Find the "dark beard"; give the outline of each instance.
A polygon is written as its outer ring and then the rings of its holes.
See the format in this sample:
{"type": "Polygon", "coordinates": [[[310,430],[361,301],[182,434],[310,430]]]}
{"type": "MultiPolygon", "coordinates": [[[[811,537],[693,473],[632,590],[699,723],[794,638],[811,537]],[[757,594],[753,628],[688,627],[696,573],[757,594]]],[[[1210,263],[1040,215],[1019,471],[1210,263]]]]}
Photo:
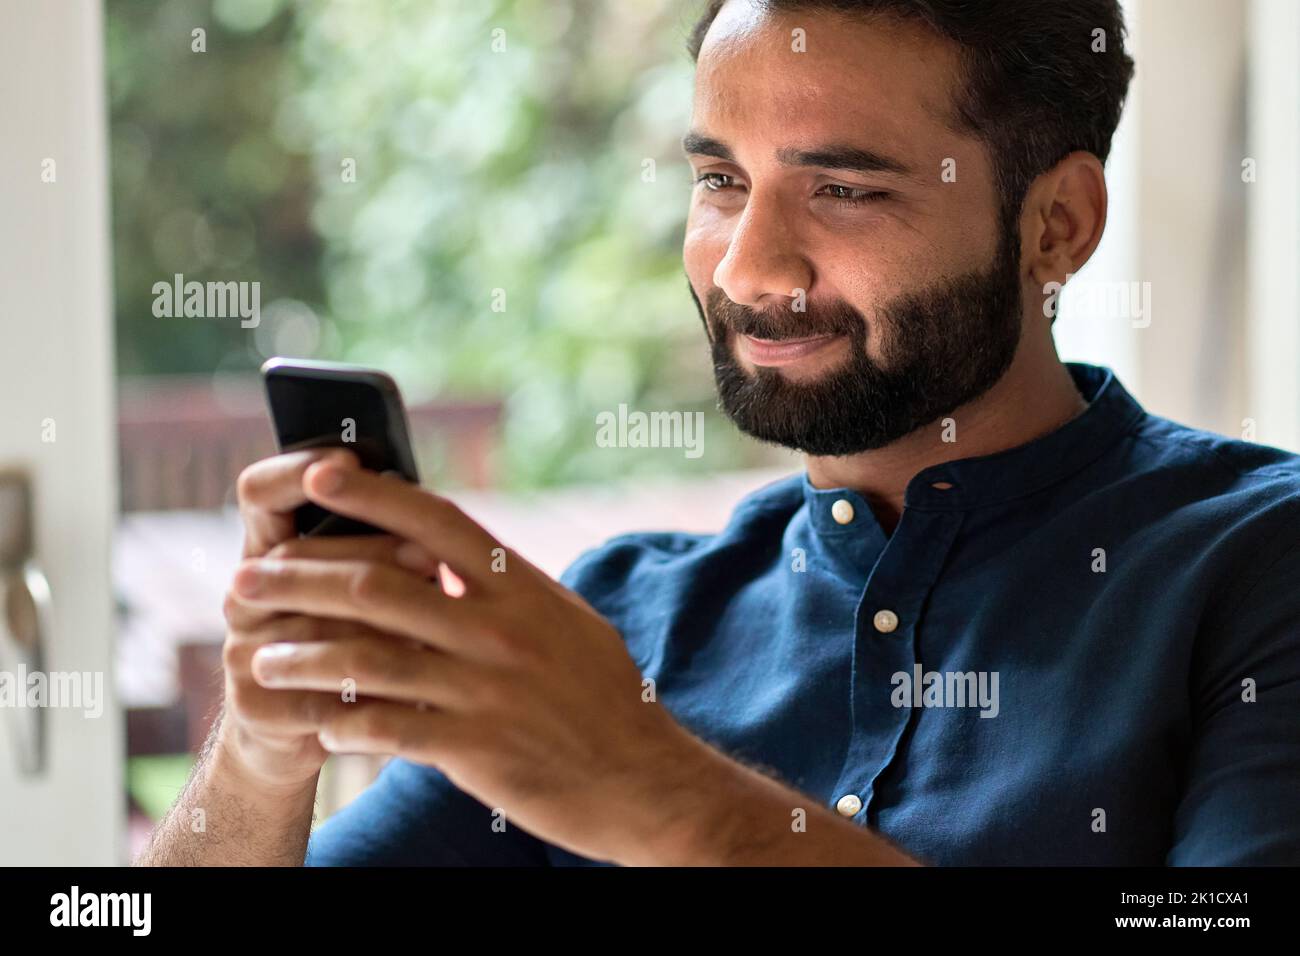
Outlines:
{"type": "Polygon", "coordinates": [[[861,313],[843,301],[816,308],[809,300],[807,312],[759,312],[733,302],[716,286],[709,291],[707,315],[692,287],[691,293],[709,337],[721,410],[745,433],[757,439],[818,456],[842,456],[884,447],[955,410],[990,389],[1009,368],[1020,340],[1022,298],[1019,279],[1018,234],[1004,227],[993,264],[987,271],[968,273],[916,292],[905,293],[883,306],[871,328],[884,330],[883,366],[870,359],[866,350],[867,325],[861,313]],[[790,382],[775,368],[758,367],[752,375],[741,366],[728,342],[728,331],[774,339],[843,332],[849,339],[849,359],[812,382],[790,382]]]}

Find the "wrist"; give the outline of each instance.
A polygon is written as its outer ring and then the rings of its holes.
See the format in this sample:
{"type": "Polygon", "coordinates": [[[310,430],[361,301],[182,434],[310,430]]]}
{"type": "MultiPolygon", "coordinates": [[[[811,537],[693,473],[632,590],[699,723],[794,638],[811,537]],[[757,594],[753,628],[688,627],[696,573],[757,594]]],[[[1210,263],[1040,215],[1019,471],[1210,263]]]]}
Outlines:
{"type": "Polygon", "coordinates": [[[654,783],[642,799],[638,817],[640,825],[629,829],[630,839],[613,856],[614,861],[623,865],[652,866],[725,865],[727,854],[725,848],[731,844],[738,824],[735,807],[745,799],[746,781],[743,768],[681,727],[677,727],[678,737],[667,758],[656,762],[654,783]]]}
{"type": "Polygon", "coordinates": [[[244,758],[238,741],[231,739],[227,727],[222,727],[215,740],[207,762],[208,778],[223,790],[230,791],[252,801],[268,797],[278,800],[290,800],[308,795],[314,801],[320,773],[319,769],[298,779],[291,777],[270,777],[257,771],[252,763],[244,758]]]}

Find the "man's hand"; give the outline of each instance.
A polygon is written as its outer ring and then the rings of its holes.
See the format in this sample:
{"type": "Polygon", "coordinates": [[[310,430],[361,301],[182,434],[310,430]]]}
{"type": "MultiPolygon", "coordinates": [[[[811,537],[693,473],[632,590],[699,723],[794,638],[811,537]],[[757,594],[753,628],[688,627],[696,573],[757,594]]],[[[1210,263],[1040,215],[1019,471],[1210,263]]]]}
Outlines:
{"type": "MultiPolygon", "coordinates": [[[[182,793],[154,830],[150,842],[135,862],[140,865],[302,865],[310,831],[318,773],[328,753],[318,741],[318,729],[330,715],[346,705],[340,692],[269,691],[252,679],[252,655],[263,645],[354,641],[363,637],[379,645],[394,642],[394,637],[350,621],[309,617],[246,604],[229,592],[224,607],[229,628],[223,651],[225,667],[225,708],[182,793]]],[[[336,450],[284,454],[253,464],[241,474],[238,484],[239,503],[245,526],[244,557],[326,561],[344,558],[376,565],[397,563],[401,540],[384,535],[298,541],[292,511],[306,501],[302,477],[311,464],[328,460],[335,469],[354,472],[360,467],[352,453],[336,450]]],[[[422,574],[436,570],[436,561],[413,562],[405,552],[402,559],[422,574]]]]}
{"type": "Polygon", "coordinates": [[[441,769],[454,784],[537,836],[596,859],[618,859],[664,838],[680,823],[669,797],[688,781],[695,782],[707,748],[678,725],[657,703],[643,701],[641,676],[614,627],[577,596],[501,544],[447,500],[401,481],[322,460],[307,467],[302,483],[310,500],[408,539],[393,555],[349,554],[335,542],[299,541],[245,561],[236,575],[233,600],[272,619],[316,620],[317,632],[293,631],[293,639],[260,644],[250,659],[257,684],[284,698],[266,711],[294,713],[298,721],[285,723],[303,766],[319,761],[324,751],[397,755],[441,769]],[[452,587],[442,589],[430,580],[433,561],[450,568],[452,587]],[[301,743],[309,732],[317,733],[322,751],[301,743]],[[362,629],[368,626],[391,635],[381,639],[362,629]],[[347,689],[355,691],[355,702],[342,702],[347,689]]]}
{"type": "MultiPolygon", "coordinates": [[[[225,682],[225,708],[216,739],[216,757],[224,771],[242,775],[254,788],[294,790],[312,782],[328,755],[316,736],[322,720],[345,705],[337,686],[332,693],[267,691],[252,678],[251,661],[258,648],[271,643],[329,642],[343,644],[361,639],[392,643],[393,638],[358,623],[281,612],[244,603],[231,591],[223,607],[229,630],[223,650],[225,682]]],[[[307,500],[303,487],[304,472],[315,462],[327,461],[340,470],[359,471],[357,460],[349,451],[315,450],[280,455],[255,463],[240,473],[237,497],[245,526],[244,557],[337,559],[394,564],[400,540],[390,536],[355,536],[344,538],[297,539],[292,512],[307,500]]]]}

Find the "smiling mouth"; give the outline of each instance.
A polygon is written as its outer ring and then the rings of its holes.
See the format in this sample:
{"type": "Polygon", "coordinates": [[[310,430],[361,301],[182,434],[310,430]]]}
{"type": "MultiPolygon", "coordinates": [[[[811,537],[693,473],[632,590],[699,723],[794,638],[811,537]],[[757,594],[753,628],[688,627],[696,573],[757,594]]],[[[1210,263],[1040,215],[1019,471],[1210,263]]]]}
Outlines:
{"type": "Polygon", "coordinates": [[[771,367],[777,367],[794,363],[813,355],[844,336],[838,333],[830,333],[821,335],[775,340],[758,338],[750,335],[738,334],[738,340],[743,356],[755,365],[771,367]]]}

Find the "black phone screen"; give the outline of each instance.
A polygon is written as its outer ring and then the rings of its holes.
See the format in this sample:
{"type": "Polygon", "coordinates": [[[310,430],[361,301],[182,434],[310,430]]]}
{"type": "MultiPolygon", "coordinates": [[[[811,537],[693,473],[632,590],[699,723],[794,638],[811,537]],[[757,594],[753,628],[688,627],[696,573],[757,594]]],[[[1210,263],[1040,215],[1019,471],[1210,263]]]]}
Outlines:
{"type": "MultiPolygon", "coordinates": [[[[294,451],[308,448],[341,447],[354,453],[364,468],[378,472],[395,472],[411,482],[418,482],[400,397],[388,377],[365,369],[349,370],[340,366],[319,369],[270,365],[264,372],[267,396],[281,451],[294,451]]],[[[295,512],[295,527],[301,535],[337,535],[382,533],[380,529],[336,514],[309,502],[295,512]]]]}

